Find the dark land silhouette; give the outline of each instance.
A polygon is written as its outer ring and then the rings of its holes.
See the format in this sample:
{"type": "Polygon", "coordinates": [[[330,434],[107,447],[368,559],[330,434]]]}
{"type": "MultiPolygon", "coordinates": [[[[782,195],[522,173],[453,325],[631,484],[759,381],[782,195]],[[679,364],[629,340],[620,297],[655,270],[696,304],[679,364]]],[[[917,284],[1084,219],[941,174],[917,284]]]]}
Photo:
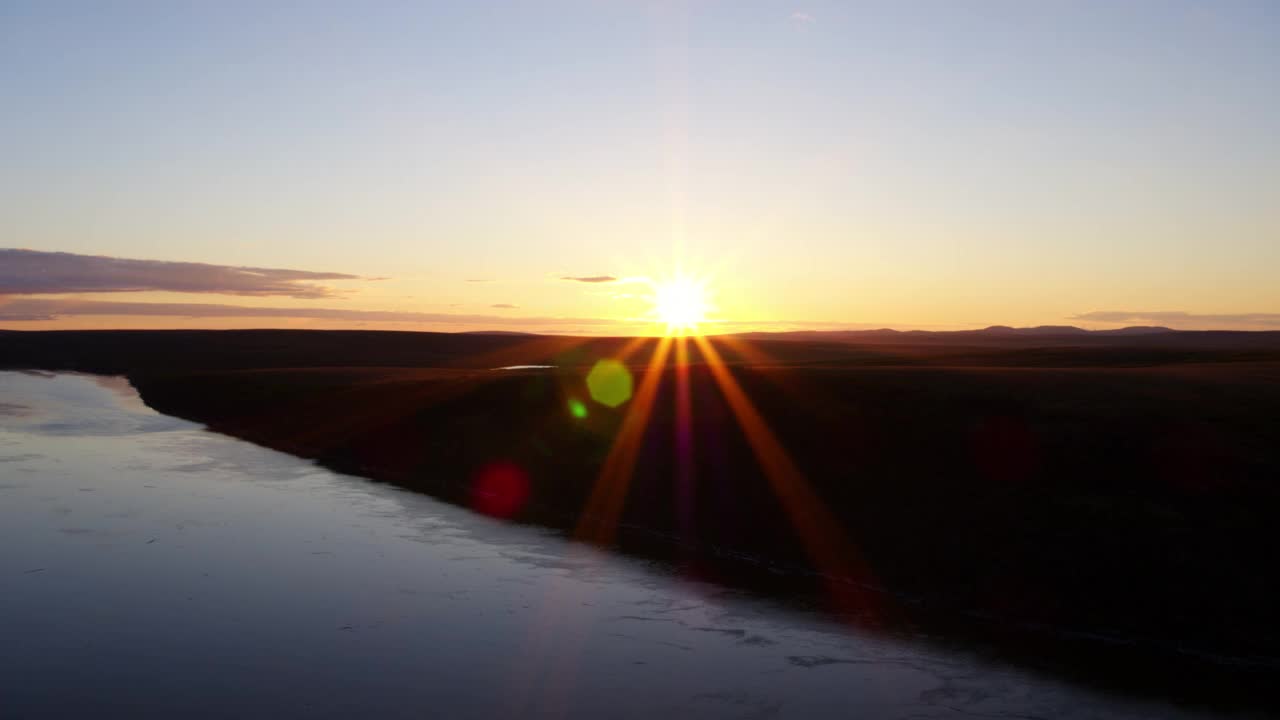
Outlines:
{"type": "Polygon", "coordinates": [[[1280,333],[1178,332],[1153,327],[1093,334],[1073,328],[994,329],[950,333],[861,332],[752,334],[713,340],[730,373],[788,454],[809,495],[782,497],[695,343],[689,342],[689,433],[679,434],[678,369],[664,366],[615,516],[599,512],[598,487],[631,403],[614,409],[592,402],[583,379],[598,359],[625,356],[640,386],[657,339],[336,331],[158,331],[0,332],[0,367],[126,374],[149,406],[234,436],[523,522],[540,524],[667,563],[693,576],[819,604],[858,625],[935,632],[1024,664],[1122,688],[1215,703],[1276,704],[1267,686],[1280,677],[1280,562],[1280,333]],[[549,369],[495,370],[510,365],[554,365],[549,369]],[[585,402],[585,418],[569,411],[574,400],[585,402]],[[838,552],[814,552],[814,542],[838,552]]]}

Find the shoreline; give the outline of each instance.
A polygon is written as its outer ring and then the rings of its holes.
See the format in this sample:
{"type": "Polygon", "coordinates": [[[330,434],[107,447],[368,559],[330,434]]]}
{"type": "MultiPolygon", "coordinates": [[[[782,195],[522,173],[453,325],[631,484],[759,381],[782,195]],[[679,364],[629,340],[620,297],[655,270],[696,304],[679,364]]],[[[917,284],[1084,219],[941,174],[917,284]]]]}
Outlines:
{"type": "MultiPolygon", "coordinates": [[[[661,562],[675,572],[813,607],[868,629],[920,628],[928,634],[965,638],[998,646],[994,654],[1053,673],[1084,670],[1087,684],[1108,683],[1127,673],[1120,686],[1162,688],[1175,676],[1181,692],[1219,694],[1205,685],[1227,684],[1232,696],[1262,692],[1280,670],[1273,654],[1223,652],[1210,645],[1187,645],[1180,635],[1158,635],[1161,628],[1171,631],[1182,626],[1155,607],[1145,619],[1146,631],[1121,624],[1098,628],[1065,621],[1051,613],[1027,616],[1039,608],[1029,603],[1012,608],[975,603],[934,587],[884,583],[868,595],[886,606],[872,609],[832,606],[814,574],[775,509],[761,498],[765,483],[746,466],[735,466],[731,473],[749,477],[755,499],[748,514],[765,543],[732,544],[743,539],[741,532],[683,543],[673,519],[659,508],[674,504],[671,493],[653,494],[652,480],[663,475],[662,467],[639,470],[633,482],[641,486],[640,498],[619,523],[619,532],[610,549],[661,562]]],[[[206,423],[209,429],[311,459],[334,470],[406,487],[455,504],[469,506],[468,477],[475,474],[465,455],[450,462],[434,456],[432,479],[414,474],[420,460],[400,459],[398,463],[360,462],[361,447],[375,456],[406,449],[404,436],[388,441],[385,434],[307,443],[272,428],[281,426],[255,412],[253,421],[211,417],[181,391],[220,379],[233,384],[211,393],[220,396],[240,396],[229,387],[263,380],[254,372],[217,376],[137,379],[141,396],[155,410],[206,423]]],[[[536,484],[529,507],[510,520],[542,526],[573,537],[588,483],[595,478],[598,462],[577,466],[555,465],[573,479],[573,493],[558,499],[536,484]]],[[[1072,581],[1067,591],[1072,598],[1117,594],[1110,606],[1103,597],[1098,617],[1113,608],[1135,607],[1120,577],[1123,569],[1100,573],[1105,581],[1072,581]]],[[[520,397],[520,384],[563,381],[563,373],[539,373],[499,379],[507,397],[520,397]]],[[[1230,619],[1231,598],[1219,594],[1220,620],[1230,619]]],[[[372,371],[371,386],[383,384],[398,371],[372,371]]],[[[268,372],[271,384],[299,378],[293,372],[268,372]]],[[[1078,565],[1053,567],[1068,576],[1089,568],[1078,565]]],[[[929,540],[944,548],[951,540],[939,533],[929,540]]],[[[1211,637],[1216,627],[1200,627],[1199,638],[1211,637]]],[[[375,396],[353,406],[381,406],[375,396]]],[[[340,385],[361,386],[340,372],[340,385]]],[[[950,553],[935,562],[956,562],[958,553],[950,553]]],[[[1040,587],[1063,588],[1052,577],[1040,587]]],[[[662,436],[670,425],[659,424],[655,435],[662,436]]],[[[1256,557],[1255,568],[1264,568],[1265,557],[1256,557]]],[[[1077,557],[1093,555],[1083,550],[1066,554],[1077,557]]],[[[438,446],[463,441],[456,436],[438,446]]],[[[729,455],[742,458],[745,447],[729,455]]],[[[421,371],[411,370],[405,382],[421,371]]],[[[976,549],[968,557],[984,555],[976,549]]],[[[1255,637],[1252,628],[1243,637],[1255,637]]]]}
{"type": "MultiPolygon", "coordinates": [[[[797,595],[815,597],[821,582],[842,579],[824,575],[810,568],[795,564],[780,565],[763,556],[754,556],[713,547],[682,546],[678,535],[635,524],[623,524],[618,528],[633,539],[649,538],[653,544],[669,546],[676,552],[687,550],[721,559],[727,564],[741,568],[754,567],[754,572],[717,578],[711,582],[760,591],[750,577],[758,574],[803,580],[803,591],[797,595]]],[[[1142,647],[1144,642],[1131,637],[1059,626],[1052,626],[973,611],[960,611],[967,621],[1005,626],[1015,635],[1023,634],[1051,638],[1067,642],[1099,643],[1113,647],[1142,647]]],[[[268,445],[206,425],[205,430],[304,460],[316,462],[319,466],[336,473],[416,492],[481,515],[486,513],[464,504],[448,500],[449,494],[400,483],[390,479],[376,466],[340,466],[318,458],[268,445]]],[[[1167,644],[1150,648],[1158,653],[1178,654],[1195,661],[1254,672],[1280,672],[1280,658],[1253,658],[1208,652],[1167,644]]],[[[639,560],[658,561],[672,573],[679,574],[680,570],[669,558],[661,558],[636,546],[602,545],[570,533],[567,526],[529,518],[498,518],[503,522],[549,530],[570,541],[583,543],[607,551],[614,551],[639,560]]],[[[865,590],[890,597],[896,602],[925,606],[929,605],[929,599],[910,596],[882,586],[863,586],[865,590]]],[[[818,612],[829,616],[839,612],[832,608],[818,609],[819,602],[810,602],[798,609],[818,612]]],[[[452,491],[466,490],[467,484],[461,481],[440,481],[440,487],[450,487],[452,491]]],[[[764,590],[764,597],[788,602],[798,598],[780,598],[764,590]]],[[[553,506],[542,505],[543,510],[554,512],[553,506]]],[[[576,519],[562,513],[566,521],[576,519]]],[[[180,418],[198,423],[194,418],[180,418]]]]}
{"type": "MultiPolygon", "coordinates": [[[[1013,716],[1052,716],[1067,712],[1116,718],[1175,716],[1186,720],[1221,717],[1221,710],[1183,708],[1159,697],[1141,698],[994,661],[960,643],[914,633],[875,633],[761,595],[692,580],[654,562],[566,541],[559,533],[502,522],[423,495],[309,463],[146,409],[129,387],[99,377],[67,375],[49,379],[0,372],[0,385],[18,390],[11,399],[34,410],[4,426],[6,438],[43,438],[41,448],[7,447],[20,466],[42,473],[5,490],[7,573],[45,567],[39,574],[19,575],[6,598],[11,675],[22,680],[34,656],[46,658],[42,672],[60,678],[61,685],[14,681],[15,711],[59,710],[66,715],[129,701],[136,710],[160,717],[183,707],[244,707],[246,693],[225,694],[225,687],[241,687],[254,697],[253,706],[287,708],[309,698],[331,697],[344,708],[333,715],[447,707],[454,716],[484,706],[494,695],[468,696],[464,680],[483,668],[498,688],[518,687],[524,669],[541,665],[526,654],[530,635],[558,640],[535,646],[532,658],[557,659],[567,642],[578,661],[575,703],[584,718],[606,714],[620,692],[630,696],[627,707],[659,713],[693,693],[737,689],[787,705],[794,717],[844,717],[852,707],[874,718],[927,710],[939,692],[968,707],[1013,716]],[[41,522],[49,498],[59,498],[71,514],[41,522]],[[322,678],[297,664],[299,652],[330,669],[322,678]],[[230,664],[218,661],[232,650],[241,660],[230,664]],[[58,687],[93,688],[69,695],[58,687]],[[457,688],[447,703],[438,690],[457,688]],[[86,655],[64,651],[85,643],[86,655]]],[[[497,706],[476,716],[511,713],[500,694],[497,706]]]]}
{"type": "MultiPolygon", "coordinates": [[[[1279,476],[1280,362],[1251,359],[1114,366],[1115,347],[1090,367],[1027,366],[1023,350],[1006,366],[963,367],[842,364],[734,365],[731,370],[862,562],[852,585],[885,589],[836,599],[817,582],[803,542],[704,365],[691,367],[694,494],[689,515],[679,513],[672,372],[663,377],[617,517],[612,549],[665,564],[674,572],[823,609],[862,628],[908,628],[1039,670],[1129,692],[1229,701],[1248,707],[1276,705],[1266,686],[1280,673],[1280,621],[1271,615],[1269,588],[1280,587],[1272,559],[1280,545],[1270,523],[1280,502],[1272,479],[1279,476]]],[[[594,356],[589,350],[556,369],[500,372],[453,367],[199,367],[201,356],[126,373],[145,403],[158,412],[202,423],[210,430],[319,462],[322,466],[423,492],[474,510],[476,474],[494,460],[514,463],[528,473],[528,500],[508,517],[582,539],[580,520],[625,413],[593,404],[585,421],[566,412],[568,400],[584,397],[583,378],[594,356]]]]}

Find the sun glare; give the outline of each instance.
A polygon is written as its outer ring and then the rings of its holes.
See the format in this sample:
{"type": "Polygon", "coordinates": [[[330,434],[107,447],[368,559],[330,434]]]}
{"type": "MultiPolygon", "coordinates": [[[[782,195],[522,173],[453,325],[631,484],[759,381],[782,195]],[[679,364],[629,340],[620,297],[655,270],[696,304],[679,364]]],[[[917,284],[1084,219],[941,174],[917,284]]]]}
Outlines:
{"type": "Polygon", "coordinates": [[[708,309],[707,293],[704,284],[687,277],[678,277],[671,280],[659,283],[655,286],[652,300],[654,314],[659,321],[666,325],[668,334],[681,334],[696,333],[698,324],[705,320],[708,309]]]}

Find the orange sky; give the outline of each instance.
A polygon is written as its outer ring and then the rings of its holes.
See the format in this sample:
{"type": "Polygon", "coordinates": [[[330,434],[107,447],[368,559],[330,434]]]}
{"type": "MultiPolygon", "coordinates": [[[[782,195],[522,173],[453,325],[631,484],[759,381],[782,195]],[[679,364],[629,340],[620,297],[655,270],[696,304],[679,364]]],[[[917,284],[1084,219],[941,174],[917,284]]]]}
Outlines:
{"type": "Polygon", "coordinates": [[[682,272],[705,280],[712,301],[707,330],[878,327],[956,329],[996,324],[1280,329],[1280,76],[1280,13],[1273,5],[1223,2],[1011,4],[994,14],[955,3],[817,2],[798,11],[769,3],[579,3],[497,3],[486,13],[440,2],[390,7],[191,5],[161,15],[126,6],[108,13],[38,6],[7,18],[0,34],[0,74],[12,112],[1,121],[0,215],[7,244],[40,252],[138,260],[127,285],[32,283],[43,271],[0,266],[0,327],[333,327],[617,333],[661,331],[645,293],[682,272]],[[248,292],[226,268],[290,269],[312,278],[310,292],[263,286],[248,292]],[[113,311],[72,301],[118,303],[113,311]],[[224,268],[199,270],[158,261],[224,268]]]}

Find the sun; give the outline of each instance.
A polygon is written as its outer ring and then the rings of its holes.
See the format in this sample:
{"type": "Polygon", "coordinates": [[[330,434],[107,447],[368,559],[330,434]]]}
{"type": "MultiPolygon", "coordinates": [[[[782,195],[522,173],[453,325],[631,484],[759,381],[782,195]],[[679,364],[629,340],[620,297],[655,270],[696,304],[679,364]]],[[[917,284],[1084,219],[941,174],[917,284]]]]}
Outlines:
{"type": "Polygon", "coordinates": [[[659,321],[666,325],[668,334],[685,334],[697,332],[697,325],[705,320],[709,307],[706,287],[701,283],[689,277],[677,277],[670,280],[655,284],[652,300],[654,314],[659,321]]]}

